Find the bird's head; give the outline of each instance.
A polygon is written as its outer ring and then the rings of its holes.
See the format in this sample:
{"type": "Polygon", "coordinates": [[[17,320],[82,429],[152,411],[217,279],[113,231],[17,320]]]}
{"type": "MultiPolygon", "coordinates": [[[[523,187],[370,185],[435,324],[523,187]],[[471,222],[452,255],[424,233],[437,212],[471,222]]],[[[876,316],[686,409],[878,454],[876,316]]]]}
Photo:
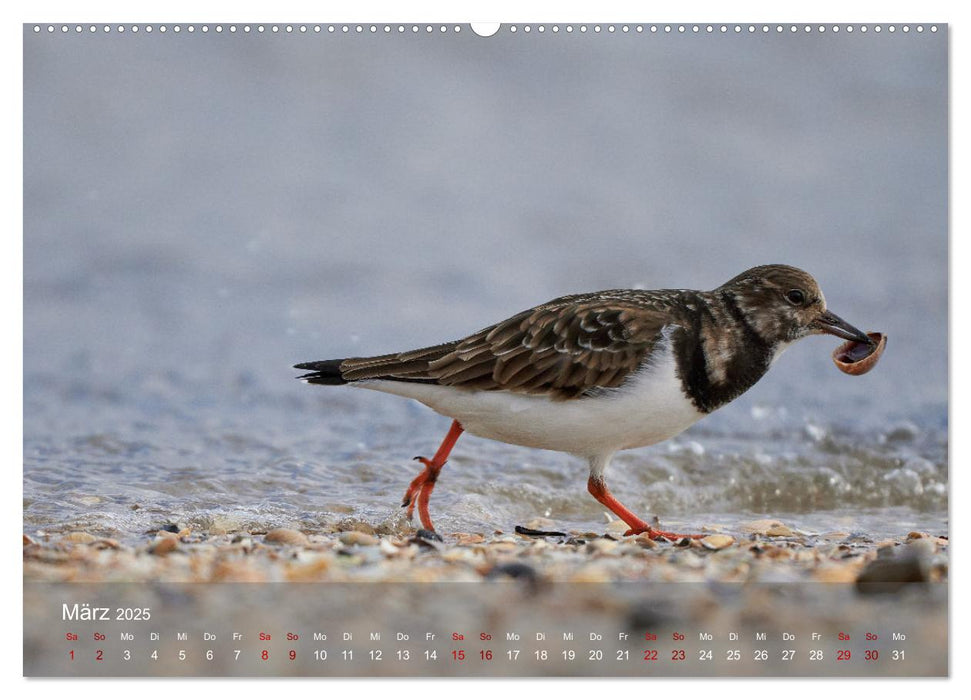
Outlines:
{"type": "Polygon", "coordinates": [[[785,265],[774,264],[756,267],[742,273],[715,290],[714,294],[727,294],[734,302],[744,319],[762,339],[772,345],[787,344],[809,335],[826,333],[851,341],[873,344],[867,335],[827,309],[823,294],[814,278],[800,269],[785,265]]]}

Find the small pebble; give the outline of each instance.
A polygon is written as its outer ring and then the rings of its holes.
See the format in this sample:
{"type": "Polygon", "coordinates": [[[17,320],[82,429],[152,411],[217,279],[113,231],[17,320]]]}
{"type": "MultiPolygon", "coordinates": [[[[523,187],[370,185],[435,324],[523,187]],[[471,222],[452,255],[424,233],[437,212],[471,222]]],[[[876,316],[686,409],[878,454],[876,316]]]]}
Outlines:
{"type": "Polygon", "coordinates": [[[177,549],[180,541],[175,537],[171,537],[159,536],[151,546],[149,551],[153,554],[159,556],[163,556],[177,549]]]}
{"type": "Polygon", "coordinates": [[[712,534],[714,535],[709,535],[699,540],[703,547],[710,550],[719,550],[724,549],[735,543],[735,539],[731,536],[722,534],[712,534]]]}
{"type": "Polygon", "coordinates": [[[603,555],[612,553],[619,545],[619,543],[610,539],[596,539],[587,543],[586,548],[587,551],[593,554],[603,555]]]}
{"type": "Polygon", "coordinates": [[[260,583],[265,581],[267,577],[265,571],[251,562],[247,561],[221,561],[214,568],[212,575],[212,581],[222,581],[244,583],[260,583]]]}
{"type": "MultiPolygon", "coordinates": [[[[403,541],[396,543],[390,539],[382,538],[378,546],[379,551],[389,558],[400,559],[412,559],[419,552],[419,546],[403,541]]],[[[460,550],[456,549],[455,551],[468,551],[466,550],[460,550]]]]}
{"type": "Polygon", "coordinates": [[[94,542],[98,539],[93,535],[89,533],[80,531],[75,531],[65,534],[62,540],[77,544],[89,544],[94,542]]]}
{"type": "Polygon", "coordinates": [[[780,521],[769,519],[742,522],[737,528],[742,532],[748,534],[755,534],[771,536],[787,536],[792,534],[792,531],[780,521]],[[788,533],[786,534],[772,534],[770,533],[788,533]]]}
{"type": "Polygon", "coordinates": [[[318,580],[330,570],[332,562],[330,557],[319,556],[307,561],[303,561],[299,564],[289,568],[286,575],[287,580],[296,582],[301,581],[313,582],[318,580]]]}
{"type": "Polygon", "coordinates": [[[517,562],[498,564],[490,569],[486,578],[495,578],[499,576],[507,576],[511,578],[536,580],[538,578],[536,570],[532,567],[526,564],[517,562]]]}
{"type": "MultiPolygon", "coordinates": [[[[472,562],[481,559],[481,555],[472,549],[456,547],[456,548],[447,549],[442,555],[442,560],[449,562],[472,562]]],[[[417,551],[418,547],[412,544],[410,548],[417,551]]]]}
{"type": "Polygon", "coordinates": [[[921,565],[921,557],[918,552],[910,551],[900,556],[892,557],[882,557],[873,560],[862,570],[856,580],[857,591],[864,594],[876,594],[895,593],[906,584],[927,582],[925,567],[921,565]]]}
{"type": "Polygon", "coordinates": [[[291,545],[309,545],[309,538],[303,533],[296,530],[285,528],[277,528],[267,532],[264,538],[265,542],[277,543],[291,545]]]}
{"type": "Polygon", "coordinates": [[[216,535],[226,534],[237,531],[242,525],[241,519],[230,515],[219,514],[213,517],[208,530],[209,534],[216,535]]]}
{"type": "Polygon", "coordinates": [[[464,546],[482,543],[485,541],[485,537],[481,534],[458,533],[457,536],[457,544],[464,546]]]}
{"type": "Polygon", "coordinates": [[[343,531],[339,536],[340,542],[346,545],[353,546],[358,546],[362,547],[378,545],[379,541],[377,537],[357,530],[343,531]]]}
{"type": "Polygon", "coordinates": [[[858,567],[831,563],[820,565],[813,573],[813,578],[819,582],[830,583],[851,583],[855,581],[859,573],[858,567]]]}
{"type": "Polygon", "coordinates": [[[508,577],[521,582],[525,585],[526,591],[531,594],[536,594],[540,588],[540,577],[536,569],[527,564],[516,562],[497,564],[489,570],[485,577],[487,579],[494,579],[502,577],[508,577]]]}
{"type": "Polygon", "coordinates": [[[936,538],[924,538],[909,542],[903,550],[900,556],[906,556],[910,555],[915,556],[921,559],[926,559],[933,555],[937,547],[936,538]]]}
{"type": "Polygon", "coordinates": [[[612,573],[608,567],[601,565],[586,565],[579,568],[570,576],[569,581],[577,583],[610,583],[613,579],[612,573]]]}
{"type": "Polygon", "coordinates": [[[645,534],[641,534],[634,537],[634,542],[643,548],[654,550],[658,549],[662,546],[657,542],[645,534]]]}
{"type": "Polygon", "coordinates": [[[362,532],[369,535],[375,535],[376,533],[375,529],[371,524],[358,520],[347,519],[338,524],[341,531],[353,531],[362,532]]]}
{"type": "Polygon", "coordinates": [[[504,541],[492,541],[487,544],[487,548],[491,553],[500,554],[512,554],[517,552],[520,548],[518,544],[514,542],[504,541]]]}

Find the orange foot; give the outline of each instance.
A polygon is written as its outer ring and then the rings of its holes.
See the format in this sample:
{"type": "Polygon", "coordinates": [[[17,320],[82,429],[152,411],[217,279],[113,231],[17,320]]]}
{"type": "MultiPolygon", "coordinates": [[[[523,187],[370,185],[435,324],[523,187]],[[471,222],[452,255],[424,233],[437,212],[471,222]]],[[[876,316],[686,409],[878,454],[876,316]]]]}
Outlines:
{"type": "Polygon", "coordinates": [[[588,481],[588,490],[595,499],[608,508],[631,528],[625,532],[625,536],[641,534],[647,534],[650,539],[655,540],[662,538],[677,541],[686,537],[692,539],[699,539],[705,536],[700,534],[680,534],[659,530],[652,527],[632,513],[613,496],[608,489],[602,475],[592,475],[588,481]]]}
{"type": "Polygon", "coordinates": [[[435,531],[428,513],[428,502],[440,472],[445,463],[435,464],[432,460],[422,457],[415,457],[414,460],[422,463],[426,467],[410,484],[403,498],[402,507],[406,507],[408,520],[412,519],[416,504],[418,505],[419,515],[423,529],[435,531]]]}
{"type": "Polygon", "coordinates": [[[429,499],[433,490],[439,474],[446,461],[448,456],[456,441],[463,431],[461,424],[457,421],[453,421],[450,429],[435,455],[431,460],[424,457],[413,458],[422,463],[426,468],[410,484],[403,498],[402,507],[407,507],[407,517],[411,520],[417,503],[420,520],[423,528],[435,532],[428,510],[429,499]]]}
{"type": "Polygon", "coordinates": [[[656,540],[663,538],[673,541],[678,541],[684,538],[695,539],[701,539],[706,535],[700,534],[682,534],[659,530],[657,530],[649,526],[628,529],[623,536],[629,536],[633,535],[646,534],[652,540],[656,540]]]}

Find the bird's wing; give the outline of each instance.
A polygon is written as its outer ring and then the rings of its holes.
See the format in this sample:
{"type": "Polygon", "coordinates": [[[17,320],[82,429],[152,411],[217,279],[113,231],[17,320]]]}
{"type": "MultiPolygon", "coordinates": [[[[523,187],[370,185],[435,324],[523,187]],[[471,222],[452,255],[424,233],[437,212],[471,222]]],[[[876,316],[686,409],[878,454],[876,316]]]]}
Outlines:
{"type": "Polygon", "coordinates": [[[673,320],[662,304],[645,304],[641,299],[590,297],[565,297],[523,312],[456,342],[415,351],[371,358],[347,359],[340,367],[345,380],[380,379],[427,382],[475,390],[503,390],[526,394],[546,395],[558,399],[576,398],[597,389],[618,387],[640,367],[662,336],[662,329],[673,320]]]}

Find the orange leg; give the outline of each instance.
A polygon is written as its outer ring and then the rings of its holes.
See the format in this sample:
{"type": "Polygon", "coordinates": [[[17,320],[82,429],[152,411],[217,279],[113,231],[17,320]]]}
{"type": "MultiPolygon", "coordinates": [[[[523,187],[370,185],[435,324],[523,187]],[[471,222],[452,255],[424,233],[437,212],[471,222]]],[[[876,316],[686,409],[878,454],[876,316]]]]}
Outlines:
{"type": "Polygon", "coordinates": [[[645,533],[650,539],[655,540],[662,537],[672,540],[679,540],[685,537],[696,539],[702,538],[704,535],[689,535],[673,533],[654,529],[635,515],[618,501],[609,491],[603,478],[591,476],[588,481],[588,490],[594,498],[623,520],[631,528],[624,534],[627,536],[645,533]]]}
{"type": "Polygon", "coordinates": [[[428,503],[439,474],[457,440],[464,430],[458,421],[454,420],[446,436],[432,459],[421,457],[413,458],[425,466],[425,470],[413,480],[407,490],[403,499],[402,507],[407,507],[407,516],[411,520],[417,502],[420,520],[423,528],[428,530],[435,531],[428,510],[428,503]]]}

